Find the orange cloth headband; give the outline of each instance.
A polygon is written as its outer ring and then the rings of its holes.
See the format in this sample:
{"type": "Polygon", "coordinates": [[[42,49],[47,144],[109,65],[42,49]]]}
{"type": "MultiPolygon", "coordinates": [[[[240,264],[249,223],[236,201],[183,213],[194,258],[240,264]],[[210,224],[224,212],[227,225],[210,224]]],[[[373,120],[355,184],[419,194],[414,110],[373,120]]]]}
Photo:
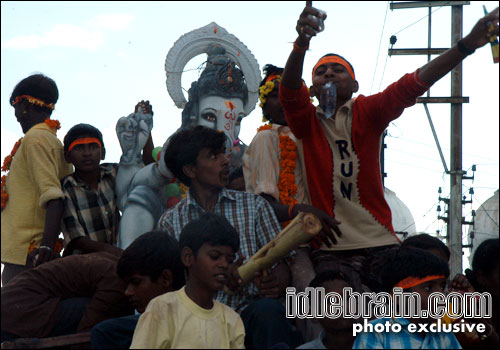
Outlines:
{"type": "Polygon", "coordinates": [[[15,98],[13,105],[14,105],[20,102],[22,98],[28,99],[27,100],[28,102],[32,104],[38,105],[42,107],[46,107],[52,110],[56,109],[55,108],[53,103],[49,104],[45,103],[43,100],[33,97],[29,95],[20,95],[15,98]]]}
{"type": "Polygon", "coordinates": [[[100,141],[98,139],[94,138],[80,138],[82,139],[78,139],[71,143],[68,149],[68,152],[72,150],[76,145],[83,144],[97,143],[101,148],[102,146],[102,145],[100,141]]]}
{"type": "Polygon", "coordinates": [[[275,74],[271,74],[266,80],[266,82],[274,80],[281,77],[281,75],[279,74],[273,73],[275,74]]]}
{"type": "Polygon", "coordinates": [[[398,287],[404,289],[410,288],[421,284],[425,282],[442,278],[445,278],[445,275],[433,275],[422,278],[421,278],[410,276],[404,279],[397,283],[394,287],[398,287]]]}
{"type": "Polygon", "coordinates": [[[354,72],[349,63],[343,59],[337,56],[327,56],[320,59],[313,69],[313,78],[314,80],[315,73],[318,67],[324,64],[329,63],[337,63],[343,66],[347,69],[353,80],[355,80],[355,77],[354,72]]]}

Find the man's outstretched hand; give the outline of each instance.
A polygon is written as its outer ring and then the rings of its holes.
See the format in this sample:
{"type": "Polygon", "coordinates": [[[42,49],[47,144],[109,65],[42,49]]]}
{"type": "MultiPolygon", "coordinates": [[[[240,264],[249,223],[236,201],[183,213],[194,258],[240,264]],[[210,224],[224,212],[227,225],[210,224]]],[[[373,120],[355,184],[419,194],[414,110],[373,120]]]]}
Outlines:
{"type": "Polygon", "coordinates": [[[315,248],[320,246],[323,241],[330,248],[333,244],[337,244],[337,240],[336,236],[341,237],[342,233],[339,228],[340,222],[329,215],[325,212],[311,205],[303,204],[298,204],[293,208],[292,217],[294,217],[300,212],[304,212],[314,214],[320,221],[322,225],[322,229],[319,234],[312,239],[311,242],[315,248]]]}
{"type": "Polygon", "coordinates": [[[467,49],[474,50],[483,46],[490,42],[490,37],[495,35],[498,39],[499,33],[499,7],[489,13],[479,20],[468,35],[461,40],[467,49]]]}
{"type": "Polygon", "coordinates": [[[297,24],[296,29],[299,36],[299,40],[301,45],[299,46],[307,46],[312,36],[316,36],[319,32],[323,30],[320,25],[322,20],[326,19],[326,13],[313,7],[312,6],[312,1],[306,1],[306,5],[304,9],[300,15],[297,24]]]}

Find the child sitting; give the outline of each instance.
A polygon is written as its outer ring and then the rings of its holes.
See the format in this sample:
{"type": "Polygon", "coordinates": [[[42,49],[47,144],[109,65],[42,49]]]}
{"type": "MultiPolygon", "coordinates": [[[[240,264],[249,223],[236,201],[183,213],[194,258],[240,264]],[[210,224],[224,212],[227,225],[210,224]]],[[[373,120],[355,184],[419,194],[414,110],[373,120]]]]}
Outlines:
{"type": "MultiPolygon", "coordinates": [[[[341,316],[337,318],[329,318],[326,316],[318,319],[317,320],[323,329],[318,337],[312,341],[297,347],[297,349],[344,349],[351,348],[354,342],[353,329],[353,324],[357,320],[354,318],[348,318],[341,316]]],[[[342,295],[344,288],[351,287],[354,292],[362,293],[362,289],[360,284],[352,276],[355,272],[347,268],[342,267],[342,271],[338,269],[324,271],[320,273],[311,281],[309,286],[314,288],[323,287],[326,295],[333,292],[342,295]]]]}
{"type": "Polygon", "coordinates": [[[124,251],[118,262],[116,270],[118,275],[126,284],[125,295],[138,312],[134,315],[111,319],[101,322],[92,328],[91,339],[92,349],[129,349],[140,314],[144,312],[149,302],[154,298],[165,293],[177,290],[185,285],[184,268],[181,262],[178,242],[164,231],[153,231],[143,234],[135,240],[124,251]]]}
{"type": "MultiPolygon", "coordinates": [[[[391,257],[381,272],[381,280],[385,292],[392,293],[394,287],[400,287],[404,292],[420,294],[421,310],[428,310],[428,298],[431,293],[437,292],[444,293],[446,285],[446,281],[449,276],[449,268],[447,262],[432,253],[418,248],[408,247],[391,252],[391,257]]],[[[412,332],[408,330],[410,324],[430,324],[436,321],[435,319],[430,317],[414,317],[407,319],[402,317],[384,318],[377,319],[369,322],[374,327],[378,324],[386,325],[386,321],[391,324],[390,332],[362,332],[356,337],[353,347],[355,349],[371,349],[375,348],[396,349],[412,349],[416,348],[429,349],[456,349],[461,347],[453,333],[437,332],[412,332]],[[400,324],[401,332],[392,332],[394,323],[400,324]]]]}
{"type": "Polygon", "coordinates": [[[216,292],[223,289],[227,282],[231,271],[230,267],[239,248],[239,236],[237,232],[225,218],[211,213],[205,213],[199,219],[191,221],[183,229],[179,238],[182,262],[188,272],[186,286],[178,291],[167,293],[153,299],[148,305],[145,312],[141,315],[133,337],[131,348],[243,348],[245,333],[243,323],[239,315],[229,307],[214,300],[216,292]]]}

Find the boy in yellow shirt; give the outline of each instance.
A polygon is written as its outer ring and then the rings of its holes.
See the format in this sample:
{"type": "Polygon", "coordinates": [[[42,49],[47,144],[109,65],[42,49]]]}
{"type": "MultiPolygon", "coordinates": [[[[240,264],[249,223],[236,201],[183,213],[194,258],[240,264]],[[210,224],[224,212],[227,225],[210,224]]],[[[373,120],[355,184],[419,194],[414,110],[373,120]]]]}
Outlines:
{"type": "Polygon", "coordinates": [[[54,80],[42,74],[34,74],[20,81],[11,93],[10,102],[15,112],[15,116],[21,127],[24,135],[15,145],[9,156],[5,158],[1,171],[8,173],[2,177],[1,188],[2,211],[1,216],[1,261],[4,265],[1,282],[6,285],[8,281],[21,272],[44,263],[58,256],[53,247],[59,234],[60,210],[63,206],[64,195],[61,188],[60,179],[72,172],[72,167],[63,158],[63,146],[55,134],[61,123],[50,118],[59,96],[58,88],[54,80]]]}
{"type": "Polygon", "coordinates": [[[243,323],[239,315],[229,307],[214,300],[216,292],[223,289],[229,279],[233,260],[239,248],[239,234],[224,217],[210,213],[206,213],[198,219],[187,224],[182,231],[179,240],[182,262],[188,272],[187,285],[178,291],[164,294],[151,300],[140,318],[130,348],[244,348],[244,341],[245,333],[243,323]]]}

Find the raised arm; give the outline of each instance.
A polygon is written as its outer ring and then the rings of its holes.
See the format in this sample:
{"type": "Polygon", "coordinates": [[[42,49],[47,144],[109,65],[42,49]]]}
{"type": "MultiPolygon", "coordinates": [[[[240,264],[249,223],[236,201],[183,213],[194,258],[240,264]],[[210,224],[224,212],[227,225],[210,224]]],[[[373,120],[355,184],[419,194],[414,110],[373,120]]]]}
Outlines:
{"type": "Polygon", "coordinates": [[[298,19],[296,28],[298,36],[294,43],[294,47],[288,59],[283,72],[281,84],[290,89],[299,89],[302,85],[302,75],[305,52],[308,48],[311,37],[315,35],[322,30],[319,25],[319,18],[326,19],[326,14],[312,7],[312,1],[307,1],[306,6],[298,19]]]}
{"type": "MultiPolygon", "coordinates": [[[[151,131],[147,140],[143,148],[142,153],[142,159],[145,165],[147,165],[155,162],[152,156],[152,152],[154,148],[151,131]]],[[[141,107],[144,114],[153,116],[152,106],[150,104],[149,100],[143,101],[138,102],[135,108],[135,113],[139,113],[139,107],[141,107]]],[[[146,118],[146,123],[151,125],[149,125],[151,130],[152,128],[153,118],[146,118]]]]}
{"type": "Polygon", "coordinates": [[[498,37],[499,29],[499,8],[497,8],[478,21],[470,33],[451,48],[425,65],[420,69],[418,74],[420,79],[426,83],[431,85],[440,79],[449,72],[466,57],[477,49],[487,44],[492,34],[498,37]],[[490,24],[493,29],[491,30],[490,24]]]}

